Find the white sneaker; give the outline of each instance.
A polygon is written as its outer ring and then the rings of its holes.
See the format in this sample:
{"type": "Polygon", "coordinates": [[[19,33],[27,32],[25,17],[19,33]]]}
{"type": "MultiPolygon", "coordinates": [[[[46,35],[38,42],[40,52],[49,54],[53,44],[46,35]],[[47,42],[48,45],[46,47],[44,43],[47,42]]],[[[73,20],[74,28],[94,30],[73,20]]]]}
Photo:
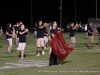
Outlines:
{"type": "Polygon", "coordinates": [[[40,56],[40,53],[38,53],[37,56],[40,56]]]}
{"type": "Polygon", "coordinates": [[[42,55],[45,55],[45,53],[43,49],[42,51],[42,55]]]}
{"type": "Polygon", "coordinates": [[[21,61],[22,60],[25,58],[21,57],[21,61]]]}

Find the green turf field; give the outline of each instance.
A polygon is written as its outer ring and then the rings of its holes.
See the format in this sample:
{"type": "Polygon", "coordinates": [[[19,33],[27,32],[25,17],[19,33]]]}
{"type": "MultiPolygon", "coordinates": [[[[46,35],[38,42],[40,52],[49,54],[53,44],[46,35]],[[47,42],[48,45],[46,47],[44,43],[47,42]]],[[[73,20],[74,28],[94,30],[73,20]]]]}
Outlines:
{"type": "MultiPolygon", "coordinates": [[[[45,50],[46,53],[43,57],[42,55],[38,57],[36,55],[36,50],[35,39],[33,38],[33,34],[29,34],[29,36],[27,38],[27,45],[25,51],[26,56],[22,62],[19,57],[18,58],[19,54],[19,53],[16,49],[17,47],[15,45],[15,39],[13,39],[13,45],[14,43],[13,47],[12,52],[13,50],[13,54],[6,54],[7,48],[7,43],[5,39],[5,35],[4,34],[1,38],[0,36],[0,44],[1,48],[0,49],[0,75],[100,75],[100,47],[98,47],[98,39],[97,37],[95,38],[94,39],[93,49],[88,49],[85,47],[88,41],[87,39],[84,39],[84,33],[76,33],[76,50],[73,50],[71,54],[67,57],[65,61],[58,61],[60,65],[54,66],[48,66],[49,54],[48,52],[49,48],[45,50]]],[[[69,36],[68,33],[63,33],[63,35],[67,43],[70,44],[70,40],[68,36],[69,36]]]]}

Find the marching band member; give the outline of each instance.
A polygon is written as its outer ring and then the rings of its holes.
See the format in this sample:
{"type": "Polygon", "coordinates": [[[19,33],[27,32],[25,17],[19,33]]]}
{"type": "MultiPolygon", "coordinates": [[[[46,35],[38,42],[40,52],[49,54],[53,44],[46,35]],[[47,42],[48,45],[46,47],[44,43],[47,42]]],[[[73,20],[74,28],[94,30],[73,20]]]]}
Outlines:
{"type": "Polygon", "coordinates": [[[88,25],[87,32],[88,30],[88,36],[89,42],[87,46],[85,46],[89,49],[92,49],[93,37],[94,33],[92,27],[91,29],[92,23],[93,22],[89,22],[88,25]]]}
{"type": "Polygon", "coordinates": [[[25,29],[25,27],[23,23],[20,27],[19,32],[19,38],[18,49],[20,52],[21,56],[21,60],[23,60],[24,56],[24,52],[26,45],[26,36],[28,33],[28,29],[25,29]]]}
{"type": "Polygon", "coordinates": [[[98,47],[99,45],[100,47],[100,23],[99,23],[97,28],[96,31],[98,35],[99,41],[98,47]]]}
{"type": "Polygon", "coordinates": [[[42,25],[42,20],[40,20],[38,21],[37,32],[37,48],[38,52],[37,56],[40,56],[40,47],[42,47],[42,55],[44,55],[45,54],[44,49],[44,31],[46,27],[45,25],[42,25]]]}
{"type": "Polygon", "coordinates": [[[1,26],[0,27],[0,36],[2,36],[3,32],[3,30],[1,26]]]}
{"type": "MultiPolygon", "coordinates": [[[[21,21],[19,21],[16,29],[17,38],[16,41],[16,45],[18,46],[19,40],[19,34],[20,26],[24,23],[21,21]]],[[[17,47],[17,51],[18,49],[19,47],[17,47]]]]}
{"type": "Polygon", "coordinates": [[[34,28],[33,26],[34,33],[34,37],[36,40],[37,36],[37,24],[36,22],[34,28]]]}
{"type": "MultiPolygon", "coordinates": [[[[49,66],[56,65],[58,65],[57,59],[50,46],[50,52],[52,53],[50,53],[49,66]]],[[[52,23],[52,29],[50,31],[51,37],[51,41],[53,39],[58,30],[57,27],[57,23],[58,22],[54,21],[52,23]]]]}
{"type": "Polygon", "coordinates": [[[11,23],[9,23],[7,24],[6,35],[6,39],[8,43],[8,47],[7,54],[12,54],[12,50],[11,52],[12,48],[12,41],[13,33],[11,29],[11,23]]]}
{"type": "Polygon", "coordinates": [[[71,21],[70,25],[70,29],[69,30],[70,34],[69,34],[71,41],[71,42],[70,46],[74,49],[75,49],[75,45],[76,41],[75,36],[75,32],[78,28],[78,25],[75,26],[73,21],[72,23],[71,21]]]}
{"type": "Polygon", "coordinates": [[[46,28],[44,32],[44,48],[47,48],[48,40],[48,27],[47,23],[45,23],[43,24],[47,27],[46,28]]]}

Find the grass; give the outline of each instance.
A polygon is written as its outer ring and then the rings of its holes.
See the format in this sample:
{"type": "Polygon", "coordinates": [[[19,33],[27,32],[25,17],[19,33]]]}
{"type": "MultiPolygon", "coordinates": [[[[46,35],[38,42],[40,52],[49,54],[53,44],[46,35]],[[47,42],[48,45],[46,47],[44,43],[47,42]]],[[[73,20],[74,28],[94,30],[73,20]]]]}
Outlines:
{"type": "MultiPolygon", "coordinates": [[[[85,47],[88,42],[88,39],[84,39],[84,33],[76,33],[76,50],[73,50],[71,54],[67,57],[65,61],[58,61],[60,65],[56,66],[48,66],[49,54],[48,55],[49,48],[45,50],[46,53],[43,57],[42,55],[38,57],[36,55],[36,44],[35,44],[36,42],[34,38],[33,39],[33,34],[29,34],[29,36],[27,38],[27,45],[25,51],[26,56],[23,61],[20,61],[20,58],[18,57],[19,53],[16,49],[17,47],[15,45],[15,39],[13,39],[13,54],[9,55],[10,54],[6,54],[7,48],[7,43],[5,39],[5,34],[1,37],[0,38],[0,46],[3,46],[0,49],[0,75],[99,75],[100,73],[100,47],[99,49],[97,42],[98,44],[98,39],[96,36],[94,39],[93,48],[92,50],[88,49],[85,47]],[[42,65],[44,67],[37,67],[37,66],[41,65],[40,66],[42,65]]],[[[68,33],[63,33],[63,35],[67,43],[70,44],[70,41],[68,33]]]]}

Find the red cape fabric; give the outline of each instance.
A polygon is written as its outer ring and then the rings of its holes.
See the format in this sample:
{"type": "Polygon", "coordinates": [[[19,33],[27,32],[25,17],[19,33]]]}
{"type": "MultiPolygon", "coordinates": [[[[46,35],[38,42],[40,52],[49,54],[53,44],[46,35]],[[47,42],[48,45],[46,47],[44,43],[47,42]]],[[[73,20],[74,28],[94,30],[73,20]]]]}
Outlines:
{"type": "Polygon", "coordinates": [[[70,47],[65,41],[62,34],[62,31],[58,31],[55,35],[53,39],[51,40],[50,45],[53,52],[58,59],[63,61],[63,59],[64,61],[66,57],[72,52],[73,48],[70,47]]]}

